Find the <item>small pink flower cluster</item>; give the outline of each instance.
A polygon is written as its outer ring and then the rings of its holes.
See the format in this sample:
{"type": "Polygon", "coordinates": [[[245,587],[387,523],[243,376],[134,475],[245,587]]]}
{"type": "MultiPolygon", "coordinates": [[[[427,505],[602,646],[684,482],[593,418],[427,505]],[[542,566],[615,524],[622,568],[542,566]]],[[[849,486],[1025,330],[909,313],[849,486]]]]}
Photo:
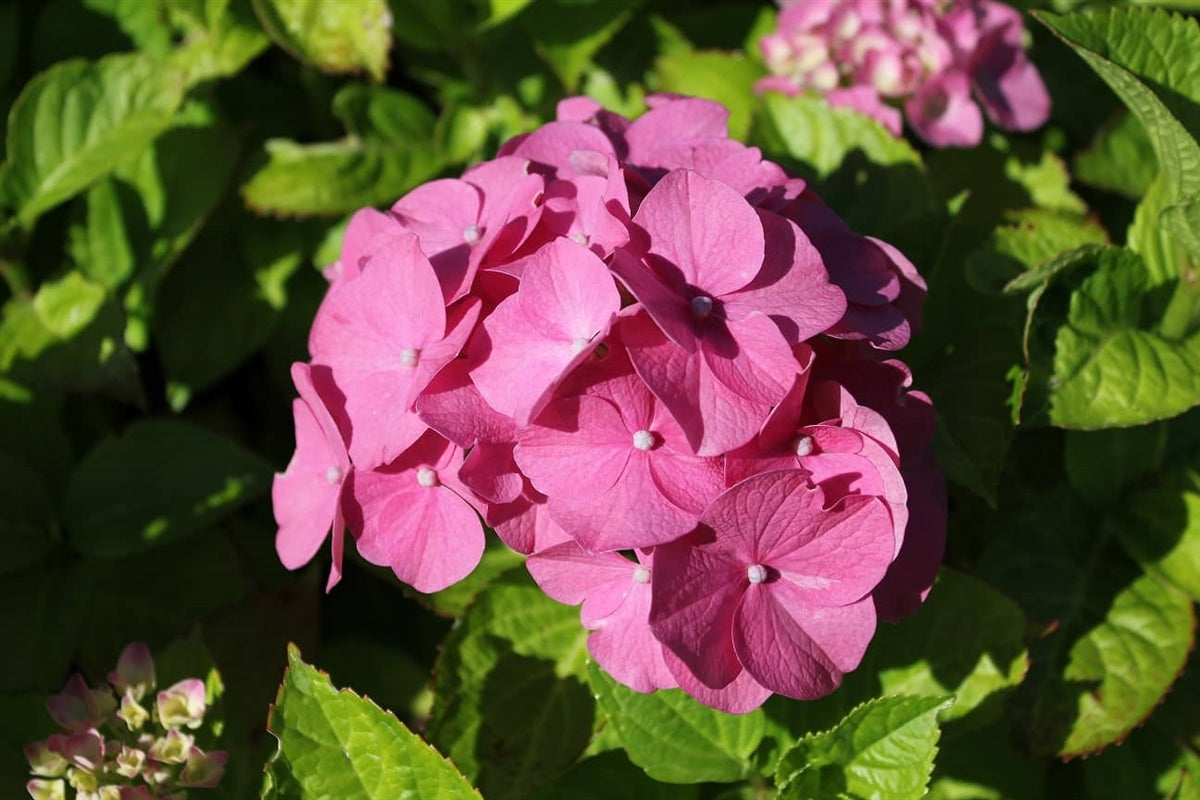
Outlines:
{"type": "Polygon", "coordinates": [[[214,788],[223,776],[228,756],[225,751],[206,752],[195,745],[194,736],[184,731],[200,728],[207,710],[205,682],[189,678],[157,693],[148,709],[143,703],[155,687],[155,667],[147,646],[136,642],[126,647],[108,681],[120,695],[119,702],[109,688],[91,689],[79,674],[72,675],[63,691],[47,701],[47,710],[63,731],[24,748],[34,778],[26,785],[32,800],[65,800],[70,785],[77,800],[182,800],[190,788],[214,788]]]}
{"type": "Polygon", "coordinates": [[[1025,28],[1019,11],[993,0],[783,0],[777,30],[759,42],[770,76],[759,83],[759,90],[772,89],[794,94],[810,89],[824,95],[832,105],[856,109],[878,120],[898,137],[901,131],[901,111],[889,102],[902,103],[908,122],[922,139],[936,147],[978,145],[983,133],[983,120],[977,100],[994,123],[1007,130],[1028,131],[1043,125],[1050,111],[1050,98],[1036,67],[1027,59],[1023,47],[1025,28]]]}
{"type": "Polygon", "coordinates": [[[638,691],[680,686],[705,703],[731,711],[749,711],[773,692],[806,699],[830,692],[859,661],[880,616],[895,618],[919,606],[937,570],[944,536],[944,485],[929,450],[934,416],[927,396],[910,390],[908,369],[886,355],[908,342],[926,290],[914,266],[890,244],[852,233],[811,189],[727,134],[727,110],[710,101],[656,95],[645,114],[633,122],[581,97],[561,102],[557,120],[505,144],[497,158],[413,190],[385,213],[366,208],[353,216],[310,335],[311,363],[294,365],[297,451],[273,486],[279,558],[291,569],[309,562],[333,527],[331,588],[340,575],[346,526],[361,556],[423,592],[440,590],[472,572],[485,546],[479,516],[512,548],[528,555],[527,567],[548,596],[581,607],[592,656],[615,678],[638,691]]]}

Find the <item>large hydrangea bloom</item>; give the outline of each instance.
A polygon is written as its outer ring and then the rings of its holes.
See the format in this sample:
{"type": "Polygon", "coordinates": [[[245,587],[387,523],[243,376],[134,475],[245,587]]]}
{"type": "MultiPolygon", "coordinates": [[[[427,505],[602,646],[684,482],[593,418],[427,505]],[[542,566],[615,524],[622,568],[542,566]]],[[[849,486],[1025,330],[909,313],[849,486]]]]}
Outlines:
{"type": "Polygon", "coordinates": [[[920,605],[941,561],[945,492],[930,450],[933,410],[895,354],[918,329],[925,282],[894,246],[852,232],[803,182],[727,135],[725,108],[705,100],[655,95],[648,112],[632,122],[580,97],[562,102],[557,120],[505,144],[496,159],[411,191],[386,212],[366,208],[353,217],[310,337],[311,365],[295,366],[298,454],[276,481],[277,549],[289,569],[309,561],[333,531],[333,579],[340,575],[344,541],[421,592],[438,591],[472,572],[484,548],[483,522],[527,558],[529,572],[550,598],[581,606],[591,656],[614,677],[640,693],[679,687],[702,702],[732,712],[748,712],[774,693],[805,699],[828,693],[858,664],[880,618],[896,619],[920,605]]]}
{"type": "Polygon", "coordinates": [[[760,41],[761,52],[772,75],[758,85],[791,94],[812,90],[824,95],[832,105],[853,108],[878,120],[898,136],[901,130],[901,108],[912,129],[934,147],[975,146],[982,139],[984,111],[994,124],[1011,131],[1029,131],[1045,123],[1051,107],[1048,92],[1035,66],[1027,59],[1023,47],[1025,28],[1019,12],[994,0],[783,0],[777,29],[760,41]]]}

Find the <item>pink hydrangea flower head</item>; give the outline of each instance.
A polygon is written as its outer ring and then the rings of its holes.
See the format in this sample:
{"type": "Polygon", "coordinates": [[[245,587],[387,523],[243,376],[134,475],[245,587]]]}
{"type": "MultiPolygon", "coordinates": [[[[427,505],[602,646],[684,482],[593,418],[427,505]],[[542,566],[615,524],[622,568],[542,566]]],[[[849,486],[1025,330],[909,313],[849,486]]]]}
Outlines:
{"type": "Polygon", "coordinates": [[[656,578],[649,622],[654,633],[702,683],[713,688],[725,687],[745,669],[755,681],[771,691],[802,700],[826,695],[839,685],[842,674],[858,664],[875,630],[875,612],[870,595],[891,562],[894,548],[893,526],[885,505],[875,497],[846,496],[829,505],[823,490],[810,484],[802,470],[763,473],[744,480],[713,500],[695,533],[655,550],[656,578]]]}
{"type": "Polygon", "coordinates": [[[941,4],[922,0],[806,0],[782,3],[777,29],[759,42],[770,75],[757,88],[793,94],[810,91],[826,96],[831,105],[851,108],[874,118],[896,135],[900,135],[900,106],[916,134],[934,147],[973,146],[980,142],[984,125],[980,105],[994,123],[1008,130],[1027,131],[1042,125],[1049,115],[1050,100],[1040,76],[1023,49],[1024,24],[1018,11],[992,0],[947,0],[941,4]]]}
{"type": "Polygon", "coordinates": [[[106,688],[92,689],[80,675],[72,673],[62,692],[49,698],[46,703],[47,708],[54,721],[69,733],[79,733],[97,726],[116,709],[116,702],[111,691],[106,688]]]}

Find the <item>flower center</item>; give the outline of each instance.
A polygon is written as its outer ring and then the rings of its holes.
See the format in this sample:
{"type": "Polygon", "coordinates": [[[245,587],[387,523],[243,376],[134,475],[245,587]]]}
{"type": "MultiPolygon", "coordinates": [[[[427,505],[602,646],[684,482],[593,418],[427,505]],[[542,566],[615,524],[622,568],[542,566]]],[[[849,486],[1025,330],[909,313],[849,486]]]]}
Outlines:
{"type": "Polygon", "coordinates": [[[647,451],[653,448],[656,442],[656,435],[651,431],[643,429],[635,432],[632,438],[634,447],[641,451],[647,451]]]}
{"type": "Polygon", "coordinates": [[[325,478],[330,485],[337,484],[342,478],[342,471],[336,466],[330,466],[325,472],[325,478]]]}
{"type": "Polygon", "coordinates": [[[574,242],[582,246],[588,246],[590,240],[588,235],[582,232],[577,232],[568,237],[574,242]]]}
{"type": "Polygon", "coordinates": [[[752,564],[747,566],[747,578],[751,584],[762,584],[767,578],[767,568],[760,564],[752,564]]]}
{"type": "Polygon", "coordinates": [[[421,350],[415,348],[405,348],[400,351],[399,358],[402,365],[410,368],[414,368],[419,364],[421,350]]]}
{"type": "Polygon", "coordinates": [[[579,337],[574,340],[571,345],[571,349],[572,355],[577,354],[585,349],[589,345],[591,340],[586,337],[579,337]]]}
{"type": "Polygon", "coordinates": [[[632,578],[634,583],[643,584],[648,584],[651,579],[651,571],[642,565],[637,565],[634,570],[632,578]]]}
{"type": "Polygon", "coordinates": [[[417,472],[417,483],[422,487],[429,488],[439,486],[440,483],[437,472],[433,469],[428,467],[420,467],[417,472]]]}
{"type": "Polygon", "coordinates": [[[464,241],[469,245],[474,246],[481,240],[481,230],[478,225],[473,224],[464,229],[462,236],[464,241]]]}
{"type": "Polygon", "coordinates": [[[802,435],[797,438],[795,445],[795,452],[798,457],[806,457],[812,453],[814,448],[814,441],[812,437],[808,435],[802,435]]]}
{"type": "Polygon", "coordinates": [[[692,315],[698,319],[705,319],[711,314],[714,302],[712,298],[702,295],[698,295],[691,300],[690,307],[692,315]]]}

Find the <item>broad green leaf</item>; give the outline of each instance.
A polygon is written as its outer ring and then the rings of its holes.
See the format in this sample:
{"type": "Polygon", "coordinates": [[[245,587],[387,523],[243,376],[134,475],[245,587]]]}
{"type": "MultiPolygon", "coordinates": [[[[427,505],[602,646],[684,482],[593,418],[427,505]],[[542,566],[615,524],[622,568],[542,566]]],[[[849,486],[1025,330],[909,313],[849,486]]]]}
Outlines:
{"type": "Polygon", "coordinates": [[[1112,748],[1084,763],[1084,769],[1089,800],[1126,800],[1130,798],[1161,798],[1165,800],[1198,800],[1200,796],[1200,754],[1183,742],[1158,729],[1152,724],[1136,731],[1118,748],[1112,748]]]}
{"type": "Polygon", "coordinates": [[[377,81],[382,81],[386,73],[391,42],[392,16],[385,0],[356,0],[352,3],[341,0],[253,0],[255,9],[266,31],[277,44],[298,58],[324,71],[337,74],[366,71],[377,81]]]}
{"type": "Polygon", "coordinates": [[[1141,257],[1127,250],[1107,248],[1073,268],[1071,276],[1084,274],[1093,262],[1096,269],[1080,281],[1058,280],[1039,297],[1030,312],[1030,386],[1022,416],[1030,420],[1045,420],[1057,426],[1082,429],[1136,425],[1174,416],[1200,403],[1200,328],[1192,324],[1180,334],[1165,330],[1164,302],[1151,292],[1150,279],[1141,257]]]}
{"type": "Polygon", "coordinates": [[[515,16],[531,4],[534,0],[487,0],[483,4],[486,9],[486,15],[477,28],[483,30],[498,25],[515,16]]]}
{"type": "Polygon", "coordinates": [[[112,17],[120,28],[130,39],[137,49],[161,58],[172,48],[172,32],[167,22],[160,2],[146,2],[146,0],[83,0],[84,6],[92,10],[112,17]]]}
{"type": "Polygon", "coordinates": [[[732,138],[744,140],[748,134],[757,99],[754,90],[754,83],[765,74],[761,65],[739,54],[715,51],[692,52],[661,56],[654,64],[658,90],[693,96],[705,97],[722,103],[730,110],[729,129],[732,138]]]}
{"type": "Polygon", "coordinates": [[[184,36],[184,43],[172,52],[170,61],[185,72],[189,86],[210,79],[235,75],[249,62],[270,46],[270,39],[260,26],[249,0],[165,0],[167,12],[174,28],[184,36]]]}
{"type": "Polygon", "coordinates": [[[579,622],[577,609],[551,601],[518,567],[494,583],[477,598],[443,644],[435,670],[434,703],[426,732],[429,740],[443,752],[491,799],[522,798],[578,761],[592,736],[595,704],[581,675],[586,655],[586,633],[579,622]]]}
{"type": "Polygon", "coordinates": [[[432,680],[429,666],[418,662],[412,655],[392,644],[357,637],[353,638],[340,638],[320,644],[321,660],[331,676],[343,684],[355,686],[358,692],[370,697],[395,714],[406,724],[414,727],[422,726],[428,715],[432,696],[428,687],[432,680]]]}
{"type": "Polygon", "coordinates": [[[1170,225],[1164,224],[1163,213],[1177,205],[1172,198],[1165,174],[1160,173],[1151,184],[1135,211],[1134,218],[1127,232],[1127,247],[1142,256],[1152,286],[1158,286],[1169,282],[1184,273],[1184,267],[1187,255],[1182,242],[1170,225]]]}
{"type": "Polygon", "coordinates": [[[1112,540],[1105,527],[1071,492],[1039,486],[1029,488],[1025,497],[1014,497],[1014,510],[1002,521],[1003,531],[985,553],[980,571],[1021,603],[1036,630],[1044,631],[1030,645],[1030,672],[1009,702],[1010,718],[1025,747],[1039,755],[1075,756],[1095,752],[1121,740],[1157,706],[1181,671],[1193,643],[1195,620],[1191,600],[1186,594],[1152,576],[1142,574],[1112,540]]]}
{"type": "Polygon", "coordinates": [[[910,696],[888,696],[866,703],[853,711],[832,730],[806,737],[784,755],[777,766],[775,778],[781,800],[839,800],[844,797],[886,797],[890,800],[917,800],[925,795],[940,734],[936,715],[952,701],[946,698],[910,696]]]}
{"type": "Polygon", "coordinates": [[[1034,270],[1067,250],[1090,244],[1108,244],[1107,234],[1095,221],[1072,213],[1040,209],[1024,209],[1006,214],[1006,224],[995,229],[985,244],[969,256],[965,267],[971,284],[981,291],[994,293],[1003,290],[1005,285],[1024,272],[1034,270]]]}
{"type": "Polygon", "coordinates": [[[489,538],[488,546],[485,550],[478,566],[464,579],[438,592],[419,597],[419,601],[425,602],[439,615],[456,618],[462,616],[476,596],[490,585],[496,579],[506,572],[524,563],[524,556],[489,538]]]}
{"type": "Polygon", "coordinates": [[[403,142],[417,143],[432,138],[436,118],[424,102],[412,95],[385,87],[350,82],[339,90],[332,100],[332,112],[340,119],[350,134],[361,139],[385,144],[403,142]]]}
{"type": "Polygon", "coordinates": [[[1112,530],[1125,549],[1146,570],[1179,588],[1200,603],[1200,494],[1199,487],[1188,489],[1164,488],[1143,489],[1128,496],[1111,519],[1112,530]]]}
{"type": "Polygon", "coordinates": [[[479,795],[453,765],[388,712],[347,689],[337,690],[326,675],[303,662],[296,647],[289,648],[289,665],[268,720],[268,730],[279,740],[279,749],[267,768],[275,793],[265,796],[285,798],[358,798],[380,800],[408,797],[436,800],[478,799],[479,795]]]}
{"type": "Polygon", "coordinates": [[[91,186],[86,194],[83,219],[68,230],[68,250],[75,265],[84,275],[111,290],[118,289],[134,272],[137,265],[130,229],[138,211],[136,197],[131,197],[128,189],[110,178],[104,178],[91,186]]]}
{"type": "Polygon", "coordinates": [[[1200,50],[1200,25],[1193,19],[1160,11],[1117,9],[1061,17],[1039,13],[1038,18],[1073,48],[1105,81],[1140,120],[1150,138],[1174,197],[1200,192],[1200,148],[1194,133],[1200,130],[1200,62],[1192,56],[1200,50]]]}
{"type": "Polygon", "coordinates": [[[1112,506],[1121,502],[1124,491],[1143,478],[1157,471],[1162,464],[1166,448],[1167,428],[1165,424],[1158,423],[1146,426],[1088,431],[1067,431],[1065,439],[1064,458],[1067,478],[1076,491],[1091,504],[1098,507],[1112,506]]]}
{"type": "Polygon", "coordinates": [[[443,165],[429,143],[400,142],[392,145],[354,139],[314,145],[300,145],[287,140],[276,139],[266,142],[268,161],[241,189],[246,203],[260,213],[301,216],[348,214],[364,206],[389,204],[412,188],[437,174],[443,165]]]}
{"type": "Polygon", "coordinates": [[[520,17],[519,24],[531,39],[538,54],[552,69],[569,93],[577,91],[580,79],[592,58],[630,19],[640,0],[542,0],[535,11],[520,17]]]}
{"type": "Polygon", "coordinates": [[[745,715],[730,715],[702,705],[679,689],[660,690],[650,694],[640,694],[614,681],[594,663],[589,668],[589,681],[600,705],[615,728],[629,759],[656,780],[669,783],[731,782],[744,778],[751,770],[750,759],[763,737],[766,725],[763,713],[759,708],[745,715]]]}
{"type": "MultiPolygon", "coordinates": [[[[435,52],[452,52],[459,51],[465,40],[470,37],[480,19],[480,4],[475,0],[442,0],[436,3],[425,0],[390,0],[389,5],[397,23],[393,27],[393,36],[402,44],[416,51],[435,52]]],[[[495,0],[496,6],[502,8],[523,4],[524,0],[495,0]]]]}
{"type": "Polygon", "coordinates": [[[1164,209],[1159,218],[1167,236],[1174,238],[1188,255],[1191,268],[1185,271],[1182,267],[1178,271],[1189,277],[1200,267],[1200,194],[1185,197],[1164,209]]]}
{"type": "Polygon", "coordinates": [[[1063,161],[1055,154],[1047,150],[1029,153],[1007,141],[998,139],[1003,145],[1002,150],[1007,153],[1005,171],[1008,178],[1028,192],[1032,205],[1038,208],[1074,214],[1084,214],[1087,210],[1086,205],[1069,187],[1071,177],[1063,161]]]}
{"type": "Polygon", "coordinates": [[[104,440],[83,459],[71,477],[63,514],[71,544],[82,553],[107,558],[120,556],[178,540],[213,522],[267,490],[272,469],[268,463],[215,433],[179,421],[146,419],[130,426],[120,438],[104,440]]]}
{"type": "Polygon", "coordinates": [[[1078,153],[1073,160],[1075,176],[1082,183],[1119,193],[1137,201],[1144,196],[1158,172],[1158,165],[1153,146],[1137,116],[1123,111],[1115,120],[1099,132],[1091,147],[1078,153]]]}
{"type": "Polygon", "coordinates": [[[170,122],[182,99],[183,79],[178,72],[141,55],[116,55],[91,63],[76,61],[61,63],[35,77],[26,87],[11,110],[7,132],[6,161],[0,171],[0,199],[16,210],[18,220],[27,227],[42,213],[83,190],[127,159],[140,153],[170,122]]]}
{"type": "Polygon", "coordinates": [[[287,282],[304,263],[312,240],[308,227],[265,220],[251,220],[230,231],[227,220],[217,220],[164,280],[156,305],[154,330],[168,384],[169,397],[173,408],[180,411],[194,392],[210,387],[262,347],[272,333],[288,298],[287,282]]]}
{"type": "Polygon", "coordinates": [[[790,97],[768,91],[761,100],[749,141],[761,147],[769,157],[796,162],[810,176],[816,178],[823,198],[856,229],[878,233],[929,211],[931,198],[921,158],[905,140],[896,138],[875,120],[848,109],[831,107],[820,97],[790,97]]]}
{"type": "Polygon", "coordinates": [[[100,392],[126,402],[137,403],[142,399],[135,361],[123,343],[124,320],[113,298],[100,286],[89,281],[77,272],[70,272],[60,279],[45,282],[31,301],[11,300],[4,306],[0,329],[0,373],[35,390],[56,392],[71,391],[100,392]]]}
{"type": "Polygon", "coordinates": [[[8,650],[4,667],[4,692],[36,691],[44,695],[60,691],[73,659],[93,601],[92,591],[95,575],[78,564],[51,563],[38,568],[0,575],[0,624],[6,635],[23,644],[8,650]]]}
{"type": "Polygon", "coordinates": [[[55,505],[65,486],[74,458],[72,444],[62,423],[62,402],[47,395],[22,402],[0,397],[0,451],[25,462],[52,493],[55,505]]]}

